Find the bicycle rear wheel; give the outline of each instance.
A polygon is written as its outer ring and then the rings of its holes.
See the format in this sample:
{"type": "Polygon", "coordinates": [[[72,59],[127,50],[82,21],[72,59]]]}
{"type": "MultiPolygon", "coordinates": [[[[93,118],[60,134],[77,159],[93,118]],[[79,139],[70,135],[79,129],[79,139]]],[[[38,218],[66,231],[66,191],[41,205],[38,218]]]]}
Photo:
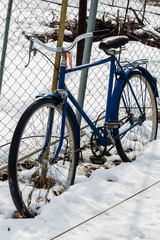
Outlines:
{"type": "Polygon", "coordinates": [[[14,133],[10,148],[8,169],[9,173],[9,185],[12,198],[17,209],[23,217],[33,217],[40,213],[41,207],[50,202],[52,197],[60,194],[69,188],[74,182],[76,168],[78,161],[78,152],[75,132],[70,112],[68,109],[66,116],[65,133],[61,150],[53,165],[49,161],[54,158],[54,155],[58,146],[60,137],[61,127],[62,112],[57,101],[53,99],[41,99],[34,102],[23,114],[19,121],[14,133]],[[49,113],[53,108],[54,113],[51,138],[44,158],[41,162],[37,161],[38,158],[46,141],[46,136],[49,117],[49,113]]]}
{"type": "MultiPolygon", "coordinates": [[[[129,81],[143,113],[145,113],[145,120],[140,124],[131,129],[126,133],[123,134],[120,138],[116,140],[116,146],[118,153],[122,159],[124,162],[136,160],[135,159],[139,153],[139,152],[143,150],[146,144],[156,139],[157,134],[158,118],[157,105],[155,96],[153,91],[151,85],[144,75],[144,74],[138,71],[133,71],[129,77],[129,81]]],[[[121,92],[119,100],[118,113],[118,120],[123,122],[122,127],[119,128],[119,135],[134,124],[140,119],[141,115],[136,102],[131,91],[127,82],[125,82],[121,92]]]]}

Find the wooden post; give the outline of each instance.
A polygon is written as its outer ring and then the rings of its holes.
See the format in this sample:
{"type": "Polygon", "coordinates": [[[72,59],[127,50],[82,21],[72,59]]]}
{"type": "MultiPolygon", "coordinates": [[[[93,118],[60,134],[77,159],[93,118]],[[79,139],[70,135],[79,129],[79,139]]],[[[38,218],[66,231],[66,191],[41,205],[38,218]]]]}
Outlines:
{"type": "Polygon", "coordinates": [[[121,34],[125,34],[124,33],[126,22],[128,12],[130,1],[131,0],[127,0],[126,12],[125,15],[124,22],[124,26],[123,26],[121,34]]]}
{"type": "MultiPolygon", "coordinates": [[[[87,22],[86,24],[87,10],[87,0],[79,0],[79,11],[78,28],[78,35],[82,34],[86,32],[86,26],[87,22]]],[[[77,53],[76,64],[77,66],[82,64],[83,55],[84,47],[84,40],[83,40],[79,42],[78,41],[77,48],[77,53]]]]}
{"type": "MultiPolygon", "coordinates": [[[[61,47],[63,43],[64,35],[65,25],[67,9],[68,4],[68,0],[62,0],[62,4],[61,13],[60,22],[58,38],[57,43],[57,47],[61,47]]],[[[57,87],[59,74],[60,65],[60,61],[61,57],[57,52],[56,54],[55,61],[55,65],[53,77],[52,87],[51,91],[53,92],[57,87]]]]}
{"type": "Polygon", "coordinates": [[[143,11],[142,22],[144,21],[145,12],[146,8],[147,0],[144,1],[143,11]]]}
{"type": "MultiPolygon", "coordinates": [[[[57,43],[57,47],[61,47],[63,43],[65,26],[66,17],[68,2],[68,0],[62,0],[62,6],[61,11],[60,22],[58,38],[57,43]]],[[[47,148],[46,149],[44,154],[43,155],[43,159],[47,160],[42,162],[42,166],[41,175],[39,179],[39,183],[43,188],[43,182],[44,184],[47,180],[46,174],[48,169],[48,164],[47,162],[49,157],[50,145],[51,138],[50,137],[47,148]]],[[[59,73],[61,56],[57,53],[56,54],[55,63],[54,72],[53,76],[52,87],[51,91],[53,92],[57,88],[59,73]]],[[[49,117],[48,117],[47,130],[48,132],[49,121],[49,117]]],[[[49,110],[49,115],[47,115],[50,116],[50,108],[49,110]]],[[[47,136],[47,132],[46,133],[46,138],[47,136]]]]}

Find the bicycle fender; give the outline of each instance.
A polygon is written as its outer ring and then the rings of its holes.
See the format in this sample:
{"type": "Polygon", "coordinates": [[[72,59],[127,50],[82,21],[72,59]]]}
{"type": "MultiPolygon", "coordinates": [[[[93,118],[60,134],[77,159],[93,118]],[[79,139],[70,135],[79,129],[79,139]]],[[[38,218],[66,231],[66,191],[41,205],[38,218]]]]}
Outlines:
{"type": "Polygon", "coordinates": [[[78,123],[77,119],[73,110],[69,103],[67,103],[67,110],[72,120],[74,128],[75,128],[75,131],[77,143],[78,147],[77,145],[78,150],[80,147],[80,127],[78,123]]]}
{"type": "Polygon", "coordinates": [[[151,75],[151,73],[146,69],[140,66],[138,66],[137,69],[138,69],[145,75],[147,79],[150,83],[152,88],[153,88],[153,90],[155,97],[159,97],[157,86],[157,79],[151,75]]]}
{"type": "Polygon", "coordinates": [[[145,68],[141,66],[137,66],[137,67],[127,70],[126,73],[127,77],[129,77],[129,75],[130,75],[132,71],[137,70],[143,73],[146,78],[150,84],[154,93],[155,97],[159,97],[157,86],[157,79],[151,75],[151,73],[145,68]]]}
{"type": "Polygon", "coordinates": [[[59,98],[60,101],[61,97],[61,96],[55,93],[42,93],[39,95],[35,97],[38,98],[45,98],[43,99],[52,98],[59,98]]]}
{"type": "Polygon", "coordinates": [[[120,77],[116,82],[113,92],[111,102],[111,118],[110,120],[112,121],[117,120],[117,112],[119,101],[119,99],[122,87],[123,87],[125,79],[124,81],[124,79],[120,77]]]}

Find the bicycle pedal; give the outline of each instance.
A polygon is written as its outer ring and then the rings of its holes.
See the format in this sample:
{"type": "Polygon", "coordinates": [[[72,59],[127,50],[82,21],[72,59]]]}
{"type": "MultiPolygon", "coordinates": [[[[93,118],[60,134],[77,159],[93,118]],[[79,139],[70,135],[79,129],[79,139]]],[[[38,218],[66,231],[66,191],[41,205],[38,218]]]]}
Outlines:
{"type": "Polygon", "coordinates": [[[90,162],[94,164],[104,164],[104,162],[105,162],[103,157],[100,157],[90,156],[90,162]]]}
{"type": "Polygon", "coordinates": [[[105,129],[119,128],[122,126],[122,122],[118,121],[109,121],[111,122],[107,122],[103,125],[107,128],[105,129]]]}

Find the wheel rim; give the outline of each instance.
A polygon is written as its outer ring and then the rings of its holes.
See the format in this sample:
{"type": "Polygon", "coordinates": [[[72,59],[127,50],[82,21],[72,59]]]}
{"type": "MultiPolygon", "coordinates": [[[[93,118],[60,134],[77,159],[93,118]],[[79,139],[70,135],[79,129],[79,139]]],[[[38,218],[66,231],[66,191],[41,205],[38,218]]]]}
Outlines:
{"type": "Polygon", "coordinates": [[[40,208],[50,201],[53,196],[58,195],[67,190],[70,185],[73,184],[75,172],[75,145],[73,133],[71,125],[68,116],[66,119],[65,136],[61,150],[59,155],[54,164],[50,164],[51,159],[53,159],[59,142],[60,131],[61,125],[61,112],[58,108],[54,106],[54,120],[49,150],[48,159],[43,159],[40,164],[37,160],[39,155],[45,142],[49,108],[53,106],[51,103],[49,104],[45,104],[37,109],[33,113],[26,125],[23,131],[19,145],[18,156],[17,179],[17,183],[19,190],[19,195],[23,202],[23,205],[25,209],[21,209],[21,213],[27,211],[32,215],[36,215],[40,213],[40,208]],[[24,159],[23,162],[19,160],[24,159]]]}

